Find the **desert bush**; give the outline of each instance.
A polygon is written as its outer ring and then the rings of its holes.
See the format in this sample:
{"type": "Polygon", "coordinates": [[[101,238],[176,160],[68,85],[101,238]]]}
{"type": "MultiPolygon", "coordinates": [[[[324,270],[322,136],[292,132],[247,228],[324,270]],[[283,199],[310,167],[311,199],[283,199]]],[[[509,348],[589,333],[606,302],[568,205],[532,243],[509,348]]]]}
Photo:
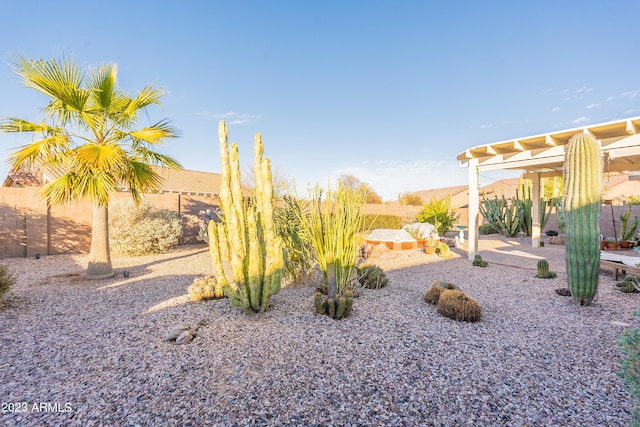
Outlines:
{"type": "MultiPolygon", "coordinates": [[[[333,316],[331,307],[343,307],[349,293],[355,292],[359,286],[356,264],[360,250],[357,238],[358,232],[361,229],[364,217],[364,193],[350,188],[339,182],[335,190],[329,190],[325,193],[319,186],[309,189],[309,200],[307,209],[298,211],[299,220],[305,235],[309,236],[314,250],[315,260],[322,275],[322,281],[327,287],[327,294],[324,305],[326,314],[336,319],[342,317],[337,315],[333,316]]],[[[316,300],[316,309],[320,307],[316,300]]],[[[343,309],[341,315],[346,316],[343,309]]]]}
{"type": "Polygon", "coordinates": [[[401,205],[418,206],[422,206],[423,204],[421,197],[416,194],[413,194],[408,192],[398,193],[398,201],[401,205]]]}
{"type": "Polygon", "coordinates": [[[311,276],[315,270],[316,265],[314,249],[309,234],[305,232],[300,219],[304,216],[300,200],[292,196],[287,195],[275,206],[273,218],[275,231],[282,240],[284,247],[285,254],[284,261],[284,279],[285,283],[299,283],[311,276]]]}
{"type": "MultiPolygon", "coordinates": [[[[624,380],[626,388],[632,400],[632,414],[630,422],[630,426],[635,427],[640,427],[640,328],[634,328],[624,331],[618,338],[618,344],[624,356],[620,363],[621,367],[621,371],[619,374],[624,380]]],[[[640,317],[640,312],[634,312],[634,316],[640,317]]]]}
{"type": "Polygon", "coordinates": [[[473,266],[482,267],[486,267],[488,266],[488,262],[482,259],[481,255],[477,254],[476,254],[472,263],[473,266]]]}
{"type": "Polygon", "coordinates": [[[492,224],[487,223],[479,226],[479,234],[483,235],[494,234],[499,233],[499,229],[498,231],[492,224]]]}
{"type": "Polygon", "coordinates": [[[623,281],[616,283],[617,288],[624,293],[635,293],[640,292],[640,283],[636,277],[632,275],[627,275],[623,281]]]}
{"type": "Polygon", "coordinates": [[[178,244],[178,240],[182,234],[182,223],[178,214],[168,209],[161,209],[154,207],[149,201],[144,201],[137,205],[132,202],[115,202],[110,206],[109,225],[111,246],[120,254],[134,256],[152,253],[162,253],[167,251],[172,247],[178,244]]]}
{"type": "Polygon", "coordinates": [[[364,216],[363,225],[359,231],[367,231],[375,229],[400,229],[402,222],[402,217],[394,215],[385,215],[367,214],[364,216]]]}
{"type": "Polygon", "coordinates": [[[9,272],[6,266],[0,265],[0,300],[2,300],[4,296],[11,286],[15,284],[15,279],[13,275],[9,272]]]}
{"type": "Polygon", "coordinates": [[[480,320],[482,313],[481,307],[477,301],[458,290],[444,290],[438,299],[437,308],[438,313],[453,320],[473,322],[480,320]]]}
{"type": "Polygon", "coordinates": [[[441,294],[446,290],[456,290],[459,288],[454,284],[442,281],[434,281],[430,287],[427,291],[424,296],[424,300],[430,304],[437,304],[441,294]]]}
{"type": "Polygon", "coordinates": [[[366,288],[373,289],[378,289],[387,286],[389,281],[387,277],[382,268],[375,265],[369,264],[361,264],[358,268],[358,279],[361,285],[366,288]]]}
{"type": "Polygon", "coordinates": [[[452,230],[454,224],[460,219],[451,203],[451,197],[449,194],[447,197],[440,199],[433,197],[422,209],[417,215],[418,222],[424,222],[432,224],[441,236],[452,230]]]}

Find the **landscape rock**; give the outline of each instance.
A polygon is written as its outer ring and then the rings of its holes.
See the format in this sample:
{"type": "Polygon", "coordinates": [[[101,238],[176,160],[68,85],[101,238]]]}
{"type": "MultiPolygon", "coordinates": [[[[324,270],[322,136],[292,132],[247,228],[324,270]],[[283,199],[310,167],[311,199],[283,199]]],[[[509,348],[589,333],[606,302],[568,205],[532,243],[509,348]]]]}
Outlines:
{"type": "Polygon", "coordinates": [[[561,245],[565,245],[565,239],[564,235],[560,235],[556,236],[550,236],[549,239],[549,244],[561,245]]]}

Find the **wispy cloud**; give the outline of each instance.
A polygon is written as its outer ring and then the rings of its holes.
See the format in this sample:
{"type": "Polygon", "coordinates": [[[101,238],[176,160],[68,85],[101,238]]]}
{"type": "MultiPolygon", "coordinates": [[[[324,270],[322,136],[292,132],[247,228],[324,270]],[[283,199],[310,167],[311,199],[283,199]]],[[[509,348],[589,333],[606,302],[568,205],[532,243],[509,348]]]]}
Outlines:
{"type": "Polygon", "coordinates": [[[553,112],[558,112],[560,109],[560,107],[555,107],[550,111],[553,112]]]}
{"type": "Polygon", "coordinates": [[[581,93],[587,93],[592,91],[593,89],[588,87],[584,87],[584,86],[580,88],[575,90],[574,93],[578,94],[581,93]]]}
{"type": "Polygon", "coordinates": [[[603,104],[597,103],[593,103],[589,105],[585,108],[590,109],[599,107],[603,104]]]}
{"type": "Polygon", "coordinates": [[[627,91],[620,94],[621,97],[627,97],[632,99],[638,96],[639,93],[640,95],[640,90],[630,90],[632,91],[627,91]]]}
{"type": "Polygon", "coordinates": [[[491,124],[483,124],[479,127],[482,129],[487,129],[493,127],[493,125],[491,124]]]}
{"type": "Polygon", "coordinates": [[[197,115],[204,116],[212,119],[219,120],[225,120],[228,125],[234,125],[247,123],[255,121],[261,119],[261,115],[245,113],[238,113],[233,111],[222,113],[215,113],[208,111],[202,111],[197,113],[197,115]]]}
{"type": "Polygon", "coordinates": [[[577,125],[588,121],[590,119],[587,117],[582,116],[584,117],[580,117],[572,121],[571,124],[577,125]]]}
{"type": "Polygon", "coordinates": [[[637,111],[634,109],[630,109],[625,111],[624,110],[623,114],[628,115],[634,114],[637,111]]]}

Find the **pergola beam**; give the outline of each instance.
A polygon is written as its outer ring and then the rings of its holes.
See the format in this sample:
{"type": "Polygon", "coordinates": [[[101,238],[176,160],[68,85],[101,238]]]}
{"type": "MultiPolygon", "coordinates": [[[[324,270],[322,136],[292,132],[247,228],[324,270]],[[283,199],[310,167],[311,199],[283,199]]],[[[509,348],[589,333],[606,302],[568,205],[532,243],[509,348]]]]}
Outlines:
{"type": "Polygon", "coordinates": [[[533,233],[532,245],[539,245],[541,231],[539,221],[540,178],[561,175],[562,171],[557,169],[564,164],[564,156],[567,143],[571,136],[581,133],[592,135],[598,140],[609,171],[640,171],[640,116],[626,119],[528,137],[503,141],[475,147],[466,150],[457,156],[461,167],[469,167],[469,259],[473,259],[478,251],[479,199],[479,173],[484,171],[509,169],[525,171],[525,176],[533,180],[533,233]],[[553,171],[541,171],[551,167],[553,171]]]}

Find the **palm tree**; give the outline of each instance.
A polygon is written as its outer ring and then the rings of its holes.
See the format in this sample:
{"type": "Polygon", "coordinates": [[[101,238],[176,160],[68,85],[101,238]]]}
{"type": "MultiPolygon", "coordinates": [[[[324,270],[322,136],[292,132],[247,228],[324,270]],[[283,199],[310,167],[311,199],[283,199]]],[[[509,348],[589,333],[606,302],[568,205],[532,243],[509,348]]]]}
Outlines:
{"type": "Polygon", "coordinates": [[[158,188],[162,181],[151,165],[163,165],[173,168],[181,168],[180,164],[172,158],[154,151],[155,147],[179,135],[166,119],[146,127],[136,128],[139,116],[151,104],[158,104],[163,91],[147,86],[132,98],[117,87],[117,65],[103,64],[83,72],[71,59],[49,60],[34,60],[19,56],[12,68],[24,85],[47,96],[50,102],[44,107],[44,121],[37,123],[13,117],[0,119],[0,132],[28,132],[33,134],[34,141],[19,148],[9,156],[8,163],[13,171],[35,162],[44,167],[51,167],[64,171],[59,177],[43,186],[39,194],[53,206],[81,199],[90,200],[93,204],[93,225],[89,258],[86,276],[96,279],[114,275],[110,257],[108,226],[108,207],[111,194],[119,189],[129,189],[134,201],[139,202],[142,193],[158,188]]]}

